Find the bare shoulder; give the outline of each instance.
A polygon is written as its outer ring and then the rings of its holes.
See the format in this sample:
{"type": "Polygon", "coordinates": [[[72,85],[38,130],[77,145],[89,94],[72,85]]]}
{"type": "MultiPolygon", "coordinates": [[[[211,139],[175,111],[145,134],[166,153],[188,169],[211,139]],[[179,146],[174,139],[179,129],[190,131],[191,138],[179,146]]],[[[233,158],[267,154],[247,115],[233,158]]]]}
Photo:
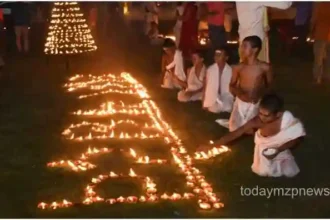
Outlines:
{"type": "Polygon", "coordinates": [[[271,64],[268,63],[263,61],[260,61],[260,66],[262,70],[266,72],[270,71],[271,67],[271,64]]]}
{"type": "Polygon", "coordinates": [[[230,66],[232,67],[232,71],[239,72],[241,72],[239,71],[243,68],[244,64],[240,63],[238,64],[230,66]]]}
{"type": "Polygon", "coordinates": [[[258,116],[255,117],[246,123],[245,126],[247,130],[254,129],[258,129],[262,127],[262,123],[258,116]]]}

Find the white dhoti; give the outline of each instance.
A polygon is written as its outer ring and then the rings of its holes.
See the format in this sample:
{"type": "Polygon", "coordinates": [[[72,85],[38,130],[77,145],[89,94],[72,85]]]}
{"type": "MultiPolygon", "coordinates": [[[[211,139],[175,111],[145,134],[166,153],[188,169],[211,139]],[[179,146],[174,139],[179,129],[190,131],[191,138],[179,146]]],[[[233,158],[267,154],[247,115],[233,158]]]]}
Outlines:
{"type": "Polygon", "coordinates": [[[252,166],[252,171],[257,174],[261,176],[279,177],[281,176],[292,177],[298,174],[300,170],[293,157],[290,150],[288,149],[279,153],[274,159],[270,160],[263,155],[263,151],[268,148],[277,148],[290,141],[306,135],[304,128],[301,122],[297,119],[288,111],[285,111],[282,117],[281,127],[281,131],[277,134],[273,136],[269,137],[263,137],[258,129],[255,135],[255,141],[254,158],[252,166]]]}
{"type": "Polygon", "coordinates": [[[185,90],[180,91],[178,94],[178,99],[180,102],[184,102],[201,100],[203,96],[203,92],[201,91],[191,96],[187,94],[187,92],[191,92],[199,90],[203,87],[203,82],[205,77],[206,71],[205,66],[203,66],[200,73],[199,77],[197,77],[195,69],[195,67],[193,67],[191,68],[189,73],[188,74],[187,85],[187,89],[185,90]]]}
{"type": "Polygon", "coordinates": [[[234,131],[245,124],[256,116],[258,115],[259,103],[253,104],[255,103],[248,103],[241,100],[237,97],[236,97],[233,108],[233,110],[230,116],[229,123],[229,130],[230,132],[234,131]]]}
{"type": "Polygon", "coordinates": [[[162,87],[164,88],[173,89],[177,88],[181,89],[181,86],[175,82],[175,81],[170,73],[171,69],[175,68],[174,69],[174,75],[179,79],[182,81],[186,81],[186,76],[184,70],[184,65],[183,60],[182,53],[180,50],[176,50],[173,61],[168,65],[166,67],[167,72],[165,74],[162,87]]]}
{"type": "Polygon", "coordinates": [[[221,74],[217,64],[213,64],[208,68],[206,76],[206,85],[204,97],[203,106],[205,108],[209,111],[214,113],[225,112],[231,112],[234,98],[233,97],[229,90],[229,86],[232,74],[232,69],[227,63],[225,66],[221,74]]]}

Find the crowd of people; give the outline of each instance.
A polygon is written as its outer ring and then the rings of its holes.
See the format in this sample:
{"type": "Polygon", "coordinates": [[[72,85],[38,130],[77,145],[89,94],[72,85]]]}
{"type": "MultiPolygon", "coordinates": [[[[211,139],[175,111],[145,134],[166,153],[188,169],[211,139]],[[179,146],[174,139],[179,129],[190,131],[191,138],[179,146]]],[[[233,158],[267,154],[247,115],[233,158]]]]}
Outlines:
{"type": "MultiPolygon", "coordinates": [[[[236,5],[239,24],[239,45],[240,63],[231,67],[227,62],[231,54],[226,47],[226,32],[224,26],[225,8],[223,2],[206,3],[206,14],[208,18],[211,47],[213,58],[213,64],[207,67],[205,61],[207,52],[201,50],[196,47],[197,13],[197,7],[192,3],[185,3],[179,6],[177,14],[179,19],[175,26],[175,30],[177,42],[167,38],[163,44],[162,71],[162,87],[168,89],[179,89],[177,97],[178,102],[201,101],[203,109],[213,113],[230,112],[229,120],[224,119],[216,120],[220,125],[228,128],[230,132],[212,145],[201,146],[199,150],[207,152],[216,146],[227,144],[245,134],[255,134],[255,150],[252,171],[261,176],[270,176],[274,177],[283,176],[292,177],[299,173],[299,169],[290,150],[300,142],[305,135],[304,127],[299,119],[295,118],[290,112],[285,110],[283,100],[272,90],[273,80],[273,72],[270,64],[267,33],[268,29],[267,7],[272,7],[283,9],[291,7],[291,2],[237,2],[236,5]],[[191,65],[186,63],[189,56],[191,65]]],[[[325,58],[327,67],[329,67],[330,23],[330,3],[314,3],[311,21],[311,33],[315,40],[314,47],[315,60],[314,65],[314,76],[317,83],[321,82],[323,72],[330,74],[329,69],[322,71],[325,58]]]]}

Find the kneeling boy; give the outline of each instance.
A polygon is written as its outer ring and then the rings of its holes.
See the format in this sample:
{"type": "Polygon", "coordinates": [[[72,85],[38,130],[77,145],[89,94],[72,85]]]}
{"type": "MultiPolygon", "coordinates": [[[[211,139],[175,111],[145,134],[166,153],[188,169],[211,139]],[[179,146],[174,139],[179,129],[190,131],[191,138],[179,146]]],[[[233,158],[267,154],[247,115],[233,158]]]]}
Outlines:
{"type": "Polygon", "coordinates": [[[276,94],[271,94],[263,97],[261,101],[257,116],[249,121],[244,125],[234,131],[229,133],[221,138],[213,144],[201,147],[200,150],[208,150],[215,146],[225,145],[237,139],[250,130],[256,130],[254,139],[255,143],[254,156],[252,167],[253,172],[261,176],[279,177],[282,176],[292,177],[299,173],[300,171],[290,150],[298,144],[302,137],[306,135],[303,124],[288,111],[283,111],[283,101],[276,94]]]}

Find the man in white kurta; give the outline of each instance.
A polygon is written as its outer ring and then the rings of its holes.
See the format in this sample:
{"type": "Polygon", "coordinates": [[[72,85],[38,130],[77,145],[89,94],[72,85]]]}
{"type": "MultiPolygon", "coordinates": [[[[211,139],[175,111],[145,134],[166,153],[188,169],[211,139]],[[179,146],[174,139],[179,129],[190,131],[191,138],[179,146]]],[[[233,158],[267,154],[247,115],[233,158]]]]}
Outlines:
{"type": "Polygon", "coordinates": [[[228,56],[224,50],[215,50],[215,63],[208,68],[206,76],[205,85],[203,104],[204,109],[214,113],[225,112],[231,112],[233,104],[234,99],[229,89],[229,85],[231,80],[232,72],[232,68],[227,64],[228,56]]]}
{"type": "Polygon", "coordinates": [[[270,7],[282,9],[287,9],[291,6],[292,2],[236,2],[236,6],[238,19],[239,23],[239,40],[241,44],[245,37],[256,35],[263,41],[263,46],[261,52],[260,50],[259,59],[266,62],[269,62],[269,55],[268,42],[266,32],[267,34],[266,25],[265,25],[267,18],[267,14],[266,7],[270,7]]]}

